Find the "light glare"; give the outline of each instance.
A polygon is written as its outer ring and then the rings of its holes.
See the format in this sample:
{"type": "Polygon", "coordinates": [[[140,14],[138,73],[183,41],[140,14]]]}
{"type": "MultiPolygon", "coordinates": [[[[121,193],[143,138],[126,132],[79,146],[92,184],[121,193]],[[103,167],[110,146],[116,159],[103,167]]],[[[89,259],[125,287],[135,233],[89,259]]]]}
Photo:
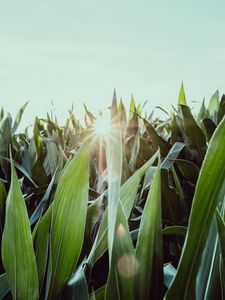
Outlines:
{"type": "Polygon", "coordinates": [[[111,129],[111,127],[109,119],[107,119],[102,116],[98,118],[94,124],[94,130],[96,133],[98,135],[102,137],[106,137],[109,133],[111,129]]]}

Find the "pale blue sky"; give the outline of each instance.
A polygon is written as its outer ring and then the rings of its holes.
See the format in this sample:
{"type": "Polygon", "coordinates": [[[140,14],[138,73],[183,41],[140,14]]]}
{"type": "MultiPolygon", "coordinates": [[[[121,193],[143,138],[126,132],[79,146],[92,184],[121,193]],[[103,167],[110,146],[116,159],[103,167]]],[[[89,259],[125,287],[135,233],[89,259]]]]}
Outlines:
{"type": "Polygon", "coordinates": [[[171,104],[175,104],[180,84],[183,79],[189,101],[201,101],[205,95],[207,99],[218,87],[221,92],[225,92],[225,22],[224,14],[225,8],[225,1],[192,1],[150,1],[118,0],[110,1],[44,0],[32,1],[0,0],[0,104],[14,114],[25,101],[29,100],[29,105],[23,119],[26,124],[31,123],[35,115],[44,116],[46,111],[52,108],[51,103],[52,99],[57,114],[62,121],[65,117],[68,110],[73,102],[78,115],[83,111],[82,102],[86,103],[90,109],[95,112],[110,105],[113,90],[115,86],[119,98],[121,96],[127,104],[132,92],[138,103],[150,100],[148,108],[154,108],[157,104],[169,109],[171,104]]]}

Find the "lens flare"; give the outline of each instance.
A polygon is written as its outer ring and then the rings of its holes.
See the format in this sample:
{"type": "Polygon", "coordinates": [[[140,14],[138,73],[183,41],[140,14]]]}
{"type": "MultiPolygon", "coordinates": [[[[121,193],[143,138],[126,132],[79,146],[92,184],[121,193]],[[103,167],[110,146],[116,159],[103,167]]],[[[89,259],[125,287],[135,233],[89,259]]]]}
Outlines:
{"type": "Polygon", "coordinates": [[[108,119],[102,116],[100,116],[95,122],[93,125],[93,126],[95,133],[101,137],[105,137],[110,133],[111,129],[111,123],[109,117],[108,119]]]}

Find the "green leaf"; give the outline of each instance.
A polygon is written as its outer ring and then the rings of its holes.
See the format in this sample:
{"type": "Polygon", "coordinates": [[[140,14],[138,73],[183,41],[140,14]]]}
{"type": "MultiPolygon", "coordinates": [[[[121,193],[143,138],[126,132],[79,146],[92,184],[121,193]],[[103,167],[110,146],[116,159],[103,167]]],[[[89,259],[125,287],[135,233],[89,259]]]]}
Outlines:
{"type": "Polygon", "coordinates": [[[221,266],[222,270],[221,274],[222,276],[221,281],[223,284],[223,292],[225,292],[225,272],[224,274],[225,268],[225,223],[218,211],[217,209],[216,211],[216,221],[219,238],[221,254],[221,266]]]}
{"type": "Polygon", "coordinates": [[[93,297],[93,293],[94,294],[94,298],[93,298],[90,299],[92,300],[92,299],[96,300],[94,299],[99,300],[104,300],[105,298],[104,299],[105,295],[105,290],[106,286],[104,284],[103,286],[94,291],[93,290],[92,297],[93,297]]]}
{"type": "Polygon", "coordinates": [[[5,213],[5,205],[7,196],[4,183],[1,180],[0,182],[0,220],[3,224],[5,213]]]}
{"type": "Polygon", "coordinates": [[[197,116],[197,121],[199,125],[200,127],[201,125],[201,121],[206,117],[206,113],[205,100],[203,100],[200,110],[197,116]]]}
{"type": "Polygon", "coordinates": [[[86,229],[87,234],[91,235],[93,229],[95,225],[99,219],[101,214],[101,210],[102,202],[104,195],[104,193],[98,197],[92,204],[88,206],[87,212],[86,223],[86,229]]]}
{"type": "Polygon", "coordinates": [[[185,146],[185,144],[180,142],[176,142],[175,145],[174,143],[168,154],[165,158],[162,164],[161,163],[161,168],[166,169],[167,169],[171,168],[173,164],[173,160],[177,158],[185,146]]]}
{"type": "Polygon", "coordinates": [[[211,119],[212,119],[215,124],[217,124],[218,115],[219,107],[219,91],[217,90],[213,95],[210,100],[208,107],[208,114],[211,119]]]}
{"type": "Polygon", "coordinates": [[[136,107],[133,95],[132,94],[131,98],[129,110],[129,120],[131,120],[132,119],[134,114],[136,110],[136,107]]]}
{"type": "Polygon", "coordinates": [[[4,173],[6,178],[9,178],[9,163],[5,161],[5,159],[4,158],[9,156],[9,145],[11,141],[11,135],[12,119],[10,115],[8,113],[0,122],[0,166],[4,173]]]}
{"type": "Polygon", "coordinates": [[[213,218],[213,222],[211,223],[208,235],[207,240],[202,256],[201,262],[197,276],[195,289],[196,293],[196,299],[221,299],[221,294],[220,283],[219,272],[220,252],[216,225],[215,218],[213,218]]]}
{"type": "Polygon", "coordinates": [[[176,188],[172,186],[170,182],[170,178],[168,170],[162,169],[161,172],[161,187],[162,211],[163,219],[167,220],[167,223],[175,225],[183,224],[184,218],[185,220],[184,213],[184,208],[183,199],[180,198],[181,195],[178,194],[176,188]]]}
{"type": "Polygon", "coordinates": [[[89,180],[89,161],[90,157],[89,144],[87,141],[67,166],[59,182],[52,205],[52,211],[50,235],[50,266],[47,281],[50,281],[48,299],[55,299],[73,271],[77,263],[82,247],[86,220],[86,216],[88,196],[89,180]]]}
{"type": "Polygon", "coordinates": [[[82,262],[81,264],[75,272],[75,273],[72,277],[68,282],[61,295],[61,299],[76,299],[89,300],[88,286],[85,274],[85,264],[84,266],[82,262]]]}
{"type": "Polygon", "coordinates": [[[49,174],[52,176],[53,176],[57,168],[58,163],[60,155],[56,144],[53,140],[49,139],[46,140],[47,148],[47,154],[44,162],[45,166],[45,170],[47,170],[47,174],[49,174]]]}
{"type": "Polygon", "coordinates": [[[116,229],[114,237],[112,253],[112,258],[111,263],[106,289],[105,299],[108,300],[123,299],[127,299],[134,300],[134,276],[138,269],[138,264],[134,256],[134,251],[130,234],[126,218],[121,203],[119,203],[117,216],[116,223],[116,229]]]}
{"type": "MultiPolygon", "coordinates": [[[[38,187],[37,185],[33,180],[28,173],[23,167],[24,166],[22,166],[14,160],[13,159],[13,163],[17,170],[18,169],[31,183],[35,186],[33,187],[38,187]]],[[[10,159],[6,158],[5,159],[5,160],[10,161],[10,159]]]]}
{"type": "Polygon", "coordinates": [[[54,183],[57,169],[55,172],[55,173],[52,178],[44,194],[44,195],[39,203],[36,207],[36,208],[32,214],[30,218],[30,224],[33,225],[41,216],[46,209],[48,203],[49,201],[51,191],[52,193],[54,183]]]}
{"type": "Polygon", "coordinates": [[[107,209],[108,217],[108,238],[109,260],[109,265],[111,261],[111,255],[113,246],[113,242],[115,229],[117,212],[118,206],[120,199],[120,192],[122,169],[122,155],[123,157],[122,148],[122,138],[119,125],[119,121],[118,116],[112,120],[112,125],[114,129],[112,134],[109,135],[106,139],[106,156],[107,164],[108,186],[108,211],[107,209]]]}
{"type": "Polygon", "coordinates": [[[163,235],[178,235],[185,236],[187,232],[187,227],[183,226],[169,226],[171,227],[167,227],[162,230],[163,235]]]}
{"type": "Polygon", "coordinates": [[[11,184],[6,203],[6,218],[2,241],[2,258],[10,289],[14,299],[23,299],[25,300],[38,299],[38,282],[37,269],[29,221],[26,207],[20,187],[20,186],[12,160],[11,161],[11,184]]]}
{"type": "Polygon", "coordinates": [[[184,128],[186,142],[188,145],[193,156],[196,160],[199,165],[201,165],[203,159],[205,154],[206,148],[206,139],[204,134],[200,128],[197,124],[193,116],[189,107],[184,105],[180,105],[181,111],[182,111],[184,128]]]}
{"type": "Polygon", "coordinates": [[[187,105],[186,101],[186,97],[185,94],[183,82],[182,82],[179,94],[178,100],[178,104],[185,105],[187,105]]]}
{"type": "Polygon", "coordinates": [[[225,95],[222,95],[222,97],[219,105],[218,116],[218,125],[220,121],[221,121],[225,114],[225,95]]]}
{"type": "Polygon", "coordinates": [[[36,233],[36,238],[35,249],[37,265],[39,283],[40,285],[40,290],[42,289],[43,279],[46,271],[48,255],[49,253],[48,249],[49,245],[49,231],[51,219],[52,210],[52,206],[50,206],[40,221],[37,225],[38,227],[36,233]]]}
{"type": "Polygon", "coordinates": [[[118,114],[117,100],[116,93],[115,89],[114,89],[112,102],[111,109],[111,119],[115,118],[118,114]]]}
{"type": "Polygon", "coordinates": [[[89,120],[90,118],[91,123],[95,122],[96,119],[92,113],[88,110],[86,105],[83,103],[85,109],[85,113],[86,113],[85,117],[88,116],[89,120]]]}
{"type": "Polygon", "coordinates": [[[133,97],[132,95],[131,99],[129,111],[129,120],[127,130],[127,134],[128,136],[135,135],[138,131],[139,130],[138,125],[138,116],[136,112],[137,112],[136,105],[135,107],[135,102],[133,97]]]}
{"type": "Polygon", "coordinates": [[[167,264],[166,264],[163,269],[164,273],[164,283],[167,288],[169,288],[169,285],[170,287],[172,281],[176,274],[176,270],[171,263],[167,264]]]}
{"type": "Polygon", "coordinates": [[[144,122],[146,129],[151,141],[156,148],[160,148],[161,155],[164,157],[166,157],[168,153],[169,152],[171,147],[169,143],[161,137],[151,123],[144,119],[144,122]]]}
{"type": "Polygon", "coordinates": [[[21,121],[22,117],[23,114],[25,110],[28,103],[27,101],[20,109],[16,116],[16,118],[13,125],[12,131],[12,135],[15,134],[16,131],[21,121]]]}
{"type": "Polygon", "coordinates": [[[171,117],[172,121],[171,126],[172,126],[171,131],[171,143],[172,145],[179,141],[183,141],[181,130],[178,125],[177,118],[179,118],[175,116],[173,112],[171,117]]]}
{"type": "Polygon", "coordinates": [[[5,295],[9,292],[9,287],[6,273],[2,274],[0,276],[0,299],[4,299],[5,295]]]}
{"type": "Polygon", "coordinates": [[[195,164],[188,160],[180,159],[176,159],[175,161],[182,175],[189,181],[193,183],[196,183],[198,178],[199,173],[199,169],[195,164]]]}
{"type": "Polygon", "coordinates": [[[214,122],[209,118],[204,118],[202,121],[204,125],[205,133],[206,131],[207,141],[209,142],[216,128],[216,126],[214,122]]]}
{"type": "Polygon", "coordinates": [[[40,185],[42,185],[47,184],[48,180],[47,175],[44,168],[44,161],[46,153],[45,153],[43,145],[43,139],[40,133],[39,126],[39,122],[41,121],[36,118],[36,121],[33,132],[34,132],[34,138],[36,150],[37,155],[36,160],[32,168],[32,178],[40,185]]]}
{"type": "Polygon", "coordinates": [[[134,138],[131,152],[131,157],[129,163],[129,167],[132,172],[134,172],[134,171],[136,167],[138,154],[139,154],[140,146],[140,138],[139,133],[137,133],[134,138]]]}
{"type": "MultiPolygon", "coordinates": [[[[156,159],[159,153],[156,153],[138,170],[123,184],[120,190],[120,198],[127,220],[129,216],[133,207],[137,192],[141,179],[147,170],[149,169],[156,159]]],[[[107,249],[108,246],[107,241],[107,230],[108,232],[107,223],[107,209],[106,209],[101,223],[98,232],[97,236],[95,240],[95,243],[89,256],[88,262],[91,264],[95,263],[104,253],[107,249]]]]}
{"type": "Polygon", "coordinates": [[[162,299],[163,266],[162,251],[162,235],[161,228],[162,224],[161,207],[161,186],[160,165],[159,165],[154,175],[152,184],[145,205],[141,221],[135,255],[137,261],[139,265],[139,271],[135,277],[135,291],[136,299],[162,299]]]}
{"type": "Polygon", "coordinates": [[[216,130],[210,142],[209,147],[204,160],[198,180],[193,201],[189,222],[188,230],[186,238],[185,245],[183,249],[176,276],[171,286],[166,295],[166,300],[186,299],[194,292],[196,279],[201,261],[204,248],[206,244],[208,234],[218,200],[219,195],[225,178],[225,158],[224,154],[225,142],[224,135],[225,137],[225,117],[216,130]]]}
{"type": "Polygon", "coordinates": [[[120,124],[121,128],[122,136],[124,138],[126,133],[127,127],[127,118],[126,111],[124,105],[122,101],[122,99],[121,99],[119,104],[118,111],[120,120],[120,124]]]}

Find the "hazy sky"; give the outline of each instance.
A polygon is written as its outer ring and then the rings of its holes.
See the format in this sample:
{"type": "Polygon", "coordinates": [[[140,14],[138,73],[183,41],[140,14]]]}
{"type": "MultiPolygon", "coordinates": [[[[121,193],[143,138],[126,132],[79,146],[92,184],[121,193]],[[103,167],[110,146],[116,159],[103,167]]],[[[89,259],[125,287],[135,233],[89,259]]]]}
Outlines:
{"type": "Polygon", "coordinates": [[[96,112],[101,108],[105,108],[110,104],[114,87],[116,88],[118,97],[122,96],[125,103],[129,103],[131,93],[139,103],[149,99],[149,109],[157,105],[161,105],[167,108],[176,103],[180,82],[184,80],[188,100],[201,101],[205,95],[207,99],[218,87],[221,92],[225,92],[225,20],[224,16],[225,6],[225,1],[190,0],[186,1],[179,0],[163,1],[112,0],[85,1],[71,0],[20,0],[0,0],[0,104],[9,111],[14,114],[25,101],[29,100],[29,105],[23,119],[26,123],[31,122],[36,114],[44,117],[46,111],[52,109],[51,101],[53,101],[56,112],[60,119],[64,119],[72,102],[78,114],[83,111],[82,102],[86,103],[90,109],[96,112]]]}

